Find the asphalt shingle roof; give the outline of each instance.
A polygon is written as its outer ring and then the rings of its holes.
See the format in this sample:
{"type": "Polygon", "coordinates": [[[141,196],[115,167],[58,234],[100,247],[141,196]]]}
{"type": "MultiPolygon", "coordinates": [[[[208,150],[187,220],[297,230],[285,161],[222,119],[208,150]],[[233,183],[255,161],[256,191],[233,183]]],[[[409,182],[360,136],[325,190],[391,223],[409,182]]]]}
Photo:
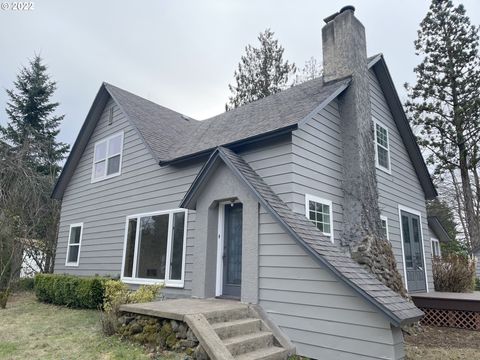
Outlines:
{"type": "Polygon", "coordinates": [[[211,165],[220,158],[224,161],[227,166],[257,195],[258,200],[311,255],[341,280],[388,316],[395,325],[404,324],[418,320],[424,314],[413,303],[403,298],[382,283],[372,274],[356,262],[346,253],[336,245],[331,243],[330,239],[324,235],[304,216],[296,213],[287,206],[280,198],[250,166],[243,158],[229,149],[220,146],[211,156],[198,175],[182,201],[179,207],[189,207],[207,177],[210,170],[215,168],[211,165]]]}
{"type": "Polygon", "coordinates": [[[320,105],[335,96],[346,88],[350,82],[349,78],[325,84],[321,78],[317,78],[232,110],[202,121],[198,121],[166,108],[126,91],[109,84],[105,84],[107,89],[139,131],[159,162],[163,163],[214,149],[218,146],[225,145],[274,131],[293,126],[310,114],[320,105]]]}
{"type": "Polygon", "coordinates": [[[197,126],[199,122],[195,120],[129,92],[109,84],[104,83],[107,90],[140,133],[158,161],[170,158],[169,151],[180,138],[184,142],[185,136],[193,132],[193,128],[197,126]]]}

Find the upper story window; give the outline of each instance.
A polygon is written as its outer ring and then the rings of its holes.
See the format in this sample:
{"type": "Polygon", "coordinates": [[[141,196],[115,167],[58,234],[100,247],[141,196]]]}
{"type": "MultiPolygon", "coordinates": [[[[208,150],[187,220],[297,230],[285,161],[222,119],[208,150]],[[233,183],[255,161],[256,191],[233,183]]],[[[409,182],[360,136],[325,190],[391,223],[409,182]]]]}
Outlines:
{"type": "Polygon", "coordinates": [[[381,221],[381,225],[383,233],[387,240],[391,240],[389,238],[388,219],[386,216],[380,216],[381,221]]]}
{"type": "Polygon", "coordinates": [[[389,133],[387,127],[378,122],[374,120],[374,126],[375,148],[375,152],[376,164],[377,168],[385,171],[390,172],[390,154],[389,133]]]}
{"type": "Polygon", "coordinates": [[[115,176],[120,175],[121,171],[121,167],[123,147],[123,140],[124,134],[121,132],[99,141],[95,143],[92,176],[92,182],[103,180],[115,176]]]}
{"type": "Polygon", "coordinates": [[[83,223],[74,224],[70,225],[68,244],[67,248],[66,261],[66,266],[78,266],[79,262],[81,241],[83,234],[83,223]]]}
{"type": "Polygon", "coordinates": [[[332,243],[334,242],[333,231],[333,218],[332,201],[319,198],[312,195],[306,194],[306,215],[308,219],[312,221],[323,234],[331,238],[332,243]]]}
{"type": "Polygon", "coordinates": [[[432,252],[434,257],[441,257],[441,250],[439,240],[434,238],[431,238],[432,252]]]}

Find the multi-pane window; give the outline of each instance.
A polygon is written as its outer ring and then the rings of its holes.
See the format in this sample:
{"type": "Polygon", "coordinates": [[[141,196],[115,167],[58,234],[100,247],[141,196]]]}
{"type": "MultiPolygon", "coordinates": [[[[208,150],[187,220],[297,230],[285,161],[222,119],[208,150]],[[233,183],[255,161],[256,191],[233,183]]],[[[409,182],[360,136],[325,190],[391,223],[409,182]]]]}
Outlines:
{"type": "Polygon", "coordinates": [[[123,132],[109,137],[103,140],[99,141],[95,144],[94,153],[93,171],[92,176],[92,181],[98,181],[119,175],[121,172],[121,165],[123,145],[123,132]]]}
{"type": "Polygon", "coordinates": [[[186,211],[182,209],[130,216],[127,219],[127,224],[122,277],[124,281],[129,281],[139,283],[163,283],[167,286],[179,287],[183,286],[185,240],[186,236],[186,211]]]}
{"type": "Polygon", "coordinates": [[[332,205],[331,201],[312,196],[307,194],[306,197],[306,215],[308,219],[312,221],[323,234],[330,237],[330,238],[333,243],[333,226],[332,205]]]}
{"type": "Polygon", "coordinates": [[[80,249],[83,232],[83,223],[74,224],[70,225],[68,244],[67,249],[66,262],[66,266],[78,266],[79,263],[80,249]]]}
{"type": "Polygon", "coordinates": [[[441,257],[441,253],[440,244],[438,239],[432,238],[431,240],[433,256],[436,257],[441,257]]]}
{"type": "Polygon", "coordinates": [[[390,170],[390,159],[389,138],[388,129],[384,126],[374,120],[375,151],[376,159],[376,166],[381,169],[386,170],[388,173],[390,170]]]}
{"type": "Polygon", "coordinates": [[[385,216],[381,216],[381,225],[383,234],[388,241],[389,239],[389,235],[388,222],[388,218],[385,216]]]}

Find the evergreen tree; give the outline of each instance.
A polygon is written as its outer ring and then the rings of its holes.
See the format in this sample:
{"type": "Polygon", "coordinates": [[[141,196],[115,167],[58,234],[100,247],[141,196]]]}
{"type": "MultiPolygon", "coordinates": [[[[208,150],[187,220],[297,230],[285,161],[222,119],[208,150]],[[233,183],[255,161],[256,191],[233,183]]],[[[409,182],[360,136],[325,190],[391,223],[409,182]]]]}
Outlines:
{"type": "Polygon", "coordinates": [[[454,6],[451,0],[432,0],[428,13],[421,23],[415,46],[418,55],[423,55],[423,60],[414,70],[417,76],[417,82],[409,91],[410,100],[406,104],[414,125],[418,125],[420,129],[419,143],[424,147],[429,155],[427,161],[434,166],[436,175],[449,174],[453,177],[460,175],[457,196],[461,199],[465,220],[465,234],[471,246],[480,243],[480,225],[478,209],[475,208],[473,191],[470,177],[479,161],[477,147],[480,140],[480,61],[478,51],[479,43],[478,28],[472,25],[463,5],[454,6]]]}
{"type": "Polygon", "coordinates": [[[291,64],[283,59],[284,48],[278,42],[274,37],[274,32],[267,28],[264,32],[259,34],[258,39],[261,46],[257,48],[249,44],[245,49],[245,55],[243,55],[237,69],[234,73],[236,85],[228,85],[232,95],[229,99],[229,103],[226,106],[226,111],[240,106],[276,93],[286,88],[288,84],[289,77],[295,73],[296,69],[295,64],[291,64]]]}
{"type": "Polygon", "coordinates": [[[0,126],[0,134],[4,140],[12,146],[14,150],[27,149],[26,155],[30,164],[39,172],[45,174],[57,174],[59,170],[58,164],[65,156],[69,148],[66,144],[57,141],[56,138],[59,132],[59,126],[65,115],[54,115],[55,111],[59,104],[50,100],[56,89],[56,84],[47,73],[47,69],[40,56],[36,55],[29,63],[29,67],[23,67],[17,76],[13,89],[7,91],[9,99],[6,109],[9,121],[6,127],[0,126]]]}

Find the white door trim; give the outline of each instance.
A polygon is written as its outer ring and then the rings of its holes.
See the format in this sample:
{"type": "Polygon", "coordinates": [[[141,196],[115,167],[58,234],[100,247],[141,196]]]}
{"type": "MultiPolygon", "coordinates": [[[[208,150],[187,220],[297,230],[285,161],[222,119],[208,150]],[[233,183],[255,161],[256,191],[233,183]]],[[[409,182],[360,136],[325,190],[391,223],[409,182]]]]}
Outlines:
{"type": "Polygon", "coordinates": [[[426,263],[426,256],[424,238],[423,229],[423,225],[421,212],[417,210],[412,209],[399,204],[398,207],[399,222],[400,234],[402,253],[402,258],[404,271],[405,287],[408,293],[408,285],[406,269],[405,254],[404,248],[403,233],[401,213],[402,211],[418,216],[420,221],[420,233],[422,245],[423,255],[424,268],[425,278],[426,292],[429,292],[428,281],[428,277],[426,263]]]}
{"type": "Polygon", "coordinates": [[[219,202],[218,213],[218,223],[217,246],[217,254],[216,277],[216,290],[215,295],[220,297],[223,293],[223,263],[224,241],[224,218],[225,214],[224,205],[229,202],[219,202]]]}

